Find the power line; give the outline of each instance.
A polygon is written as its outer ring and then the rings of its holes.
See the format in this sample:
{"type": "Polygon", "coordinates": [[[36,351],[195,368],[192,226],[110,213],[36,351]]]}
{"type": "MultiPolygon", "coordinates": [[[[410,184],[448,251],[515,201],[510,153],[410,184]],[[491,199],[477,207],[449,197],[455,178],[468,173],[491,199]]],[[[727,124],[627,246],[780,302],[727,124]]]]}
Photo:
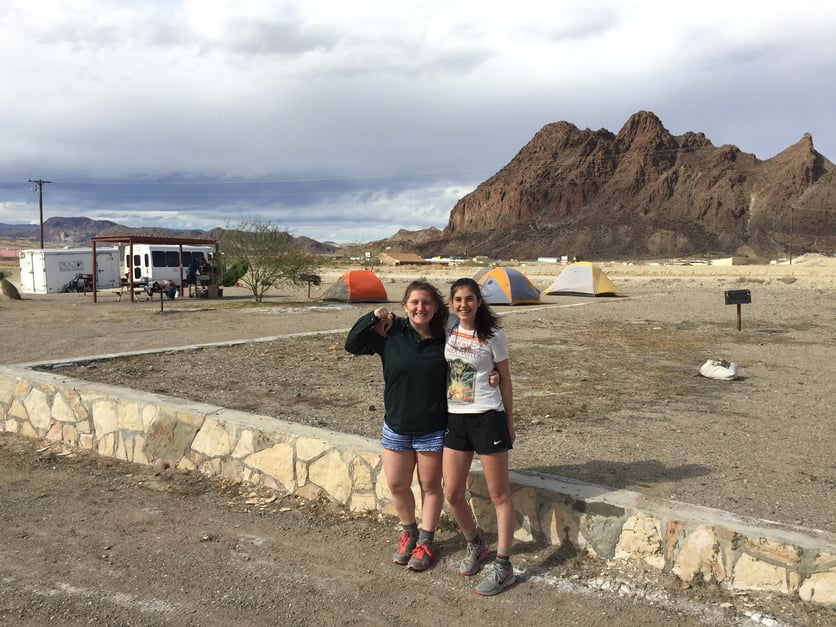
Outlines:
{"type": "MultiPolygon", "coordinates": [[[[333,183],[374,179],[382,180],[413,177],[414,178],[470,175],[475,176],[485,176],[472,169],[467,170],[447,170],[362,172],[333,175],[270,176],[262,178],[245,178],[223,177],[174,180],[113,180],[101,179],[95,180],[73,179],[61,181],[67,185],[85,185],[95,187],[129,185],[138,187],[149,186],[166,186],[171,187],[209,185],[226,186],[268,184],[333,183]]],[[[639,160],[667,159],[684,155],[720,151],[723,147],[717,147],[713,146],[682,146],[667,148],[619,151],[603,147],[599,153],[589,156],[561,158],[557,157],[519,158],[514,165],[523,168],[531,168],[547,166],[551,169],[561,169],[584,164],[586,168],[630,163],[639,160]]],[[[587,174],[575,179],[576,182],[596,182],[614,179],[606,175],[587,174]]],[[[513,159],[500,168],[497,173],[512,164],[513,159]]]]}
{"type": "MultiPolygon", "coordinates": [[[[387,179],[461,176],[466,175],[480,177],[485,175],[472,168],[468,169],[442,170],[358,172],[339,175],[308,175],[249,178],[222,177],[173,180],[67,179],[60,182],[66,185],[110,186],[126,185],[141,186],[163,186],[222,185],[277,184],[339,182],[372,179],[387,179]]],[[[691,154],[701,151],[717,150],[717,147],[678,147],[672,148],[619,152],[610,150],[587,159],[589,163],[594,165],[618,161],[623,163],[631,160],[640,159],[669,157],[680,154],[691,154]]],[[[516,162],[521,166],[530,167],[548,165],[553,169],[576,164],[585,157],[574,157],[560,159],[544,157],[536,159],[522,159],[516,162]]],[[[500,171],[511,163],[510,161],[496,171],[500,171]]]]}
{"type": "MultiPolygon", "coordinates": [[[[661,177],[686,171],[699,176],[701,172],[687,159],[681,162],[679,157],[721,151],[724,147],[706,146],[683,146],[620,151],[603,145],[591,155],[559,157],[559,149],[550,151],[548,146],[538,150],[539,155],[519,155],[481,182],[492,179],[513,164],[516,168],[533,170],[546,168],[566,182],[578,185],[593,183],[612,183],[642,177],[644,173],[615,172],[622,166],[645,160],[669,161],[668,167],[662,166],[661,177]],[[553,156],[542,155],[549,151],[553,156]]],[[[269,176],[261,178],[212,177],[175,180],[95,180],[71,179],[60,182],[67,188],[86,186],[97,189],[130,186],[135,194],[147,196],[165,194],[165,189],[189,189],[199,186],[216,186],[229,189],[240,195],[239,186],[266,186],[277,185],[290,187],[304,184],[354,182],[403,178],[448,177],[465,174],[466,170],[445,170],[440,167],[437,171],[375,172],[370,171],[329,176],[269,176]]],[[[356,190],[334,189],[299,190],[248,189],[244,196],[303,197],[337,195],[356,190]]],[[[826,212],[826,208],[803,207],[798,209],[805,212],[815,211],[826,212]]],[[[43,184],[51,181],[28,179],[38,184],[41,194],[43,184]]]]}
{"type": "Polygon", "coordinates": [[[51,181],[40,179],[33,180],[29,178],[28,182],[37,184],[37,190],[39,194],[39,211],[40,220],[39,218],[40,230],[40,248],[44,249],[43,216],[43,185],[51,183],[51,181]]]}

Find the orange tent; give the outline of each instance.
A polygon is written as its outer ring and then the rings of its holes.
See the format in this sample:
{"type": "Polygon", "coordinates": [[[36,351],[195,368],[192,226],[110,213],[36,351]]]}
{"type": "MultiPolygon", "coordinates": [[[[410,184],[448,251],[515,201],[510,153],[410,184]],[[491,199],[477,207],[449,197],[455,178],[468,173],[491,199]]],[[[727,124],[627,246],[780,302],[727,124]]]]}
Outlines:
{"type": "Polygon", "coordinates": [[[352,270],[344,273],[329,287],[322,292],[317,298],[321,300],[348,302],[388,302],[388,297],[386,291],[381,281],[373,272],[366,270],[352,270]]]}

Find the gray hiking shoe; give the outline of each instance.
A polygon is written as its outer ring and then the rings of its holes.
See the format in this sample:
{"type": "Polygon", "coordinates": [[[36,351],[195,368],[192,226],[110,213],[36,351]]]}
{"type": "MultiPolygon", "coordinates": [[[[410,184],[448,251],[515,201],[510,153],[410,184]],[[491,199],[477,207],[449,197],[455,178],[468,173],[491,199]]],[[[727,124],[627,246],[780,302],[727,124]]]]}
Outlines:
{"type": "Polygon", "coordinates": [[[427,570],[434,560],[436,551],[436,546],[432,543],[428,544],[417,544],[414,549],[407,565],[409,569],[416,571],[422,571],[427,570]]]}
{"type": "Polygon", "coordinates": [[[465,558],[460,561],[460,574],[467,576],[471,576],[476,574],[482,569],[482,564],[490,555],[490,551],[480,536],[476,542],[467,542],[465,558]]]}
{"type": "Polygon", "coordinates": [[[411,555],[417,544],[417,536],[411,536],[404,530],[399,540],[398,550],[393,553],[393,562],[400,565],[406,565],[410,559],[411,555]]]}
{"type": "Polygon", "coordinates": [[[506,568],[494,563],[492,570],[486,576],[476,587],[475,592],[482,596],[492,596],[501,592],[506,588],[511,586],[516,580],[512,565],[506,568]]]}

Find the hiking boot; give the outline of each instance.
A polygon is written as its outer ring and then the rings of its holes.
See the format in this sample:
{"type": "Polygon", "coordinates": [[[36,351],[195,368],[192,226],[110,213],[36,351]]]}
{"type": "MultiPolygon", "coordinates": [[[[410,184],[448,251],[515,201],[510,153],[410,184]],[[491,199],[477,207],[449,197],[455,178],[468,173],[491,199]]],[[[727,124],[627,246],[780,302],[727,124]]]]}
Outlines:
{"type": "Polygon", "coordinates": [[[514,583],[516,580],[512,565],[506,568],[494,563],[493,568],[489,574],[476,586],[475,592],[482,596],[492,596],[499,593],[514,583]]]}
{"type": "Polygon", "coordinates": [[[426,570],[432,563],[435,556],[436,548],[434,545],[428,544],[417,544],[413,550],[407,565],[409,569],[420,572],[426,570]]]}
{"type": "Polygon", "coordinates": [[[417,537],[411,536],[405,531],[403,531],[399,541],[398,550],[393,555],[393,562],[400,565],[406,565],[410,559],[411,555],[417,544],[417,537]]]}
{"type": "Polygon", "coordinates": [[[460,561],[460,574],[467,576],[471,576],[476,574],[482,569],[482,563],[490,557],[490,552],[480,536],[476,542],[467,542],[465,558],[460,561]]]}

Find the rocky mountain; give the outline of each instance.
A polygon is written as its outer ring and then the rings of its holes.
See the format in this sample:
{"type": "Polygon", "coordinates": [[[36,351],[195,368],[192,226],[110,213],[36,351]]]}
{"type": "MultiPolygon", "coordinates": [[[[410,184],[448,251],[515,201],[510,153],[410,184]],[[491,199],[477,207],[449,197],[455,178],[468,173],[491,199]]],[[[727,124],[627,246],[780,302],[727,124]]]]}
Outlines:
{"type": "Polygon", "coordinates": [[[340,247],[332,242],[321,242],[304,236],[300,236],[295,238],[297,244],[304,250],[310,253],[321,254],[336,254],[340,249],[340,247]]]}
{"type": "Polygon", "coordinates": [[[411,231],[404,229],[400,230],[388,240],[393,243],[402,242],[407,242],[411,244],[416,243],[435,242],[443,237],[443,232],[435,227],[429,227],[429,228],[416,231],[411,231]]]}
{"type": "Polygon", "coordinates": [[[816,151],[809,133],[778,155],[763,161],[730,145],[716,147],[702,133],[690,132],[674,137],[654,114],[645,110],[632,115],[619,132],[582,130],[566,121],[545,125],[505,167],[455,204],[445,229],[436,238],[421,230],[411,238],[402,233],[392,241],[426,255],[484,254],[492,257],[529,258],[566,254],[595,258],[725,255],[748,249],[764,256],[781,256],[792,244],[795,251],[833,251],[836,246],[836,166],[816,151]]]}

